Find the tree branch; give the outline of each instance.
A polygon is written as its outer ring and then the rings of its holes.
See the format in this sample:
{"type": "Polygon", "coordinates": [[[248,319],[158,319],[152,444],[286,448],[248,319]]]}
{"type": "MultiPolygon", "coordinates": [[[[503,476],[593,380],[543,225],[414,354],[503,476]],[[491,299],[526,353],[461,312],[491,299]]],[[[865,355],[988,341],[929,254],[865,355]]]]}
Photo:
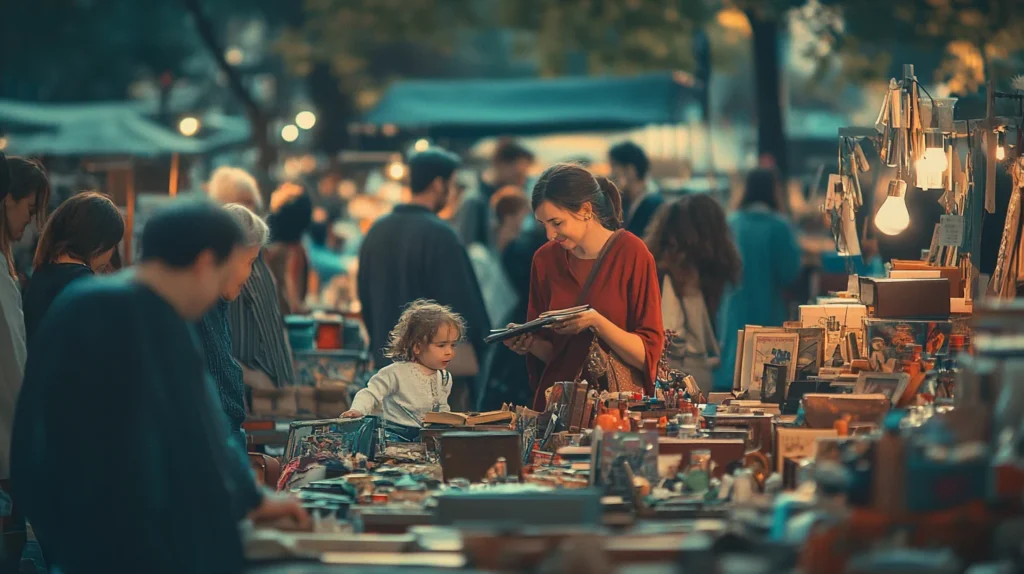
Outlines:
{"type": "Polygon", "coordinates": [[[223,48],[220,44],[212,22],[202,7],[201,0],[180,0],[193,19],[201,39],[220,70],[227,78],[231,89],[240,100],[252,118],[258,118],[265,123],[263,111],[253,97],[246,88],[238,71],[226,61],[223,48]]]}
{"type": "Polygon", "coordinates": [[[225,75],[233,93],[243,104],[250,122],[251,136],[258,150],[257,172],[255,175],[260,182],[264,200],[268,202],[271,189],[269,177],[270,168],[276,158],[276,149],[270,143],[268,133],[268,120],[266,114],[246,87],[238,70],[226,61],[224,50],[219,41],[213,23],[204,10],[200,0],[180,0],[192,18],[202,41],[219,68],[225,75]]]}

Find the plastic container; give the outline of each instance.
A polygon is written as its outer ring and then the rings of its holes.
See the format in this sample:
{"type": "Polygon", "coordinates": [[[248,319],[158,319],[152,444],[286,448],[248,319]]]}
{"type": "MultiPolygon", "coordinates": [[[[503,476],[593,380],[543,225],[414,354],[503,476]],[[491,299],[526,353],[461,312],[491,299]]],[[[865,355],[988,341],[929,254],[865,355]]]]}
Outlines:
{"type": "Polygon", "coordinates": [[[284,318],[290,345],[294,351],[306,351],[313,350],[316,331],[316,323],[311,317],[300,315],[289,315],[284,318]]]}

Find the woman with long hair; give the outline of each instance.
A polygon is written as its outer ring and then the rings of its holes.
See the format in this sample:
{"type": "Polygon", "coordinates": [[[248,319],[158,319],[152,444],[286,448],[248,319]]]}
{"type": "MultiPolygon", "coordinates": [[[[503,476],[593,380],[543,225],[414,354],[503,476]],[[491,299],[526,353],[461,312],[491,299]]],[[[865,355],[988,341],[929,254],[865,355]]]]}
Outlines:
{"type": "Polygon", "coordinates": [[[120,212],[112,200],[105,195],[97,192],[83,192],[70,197],[55,210],[41,232],[33,263],[33,273],[23,293],[23,306],[27,340],[31,341],[34,333],[53,301],[74,280],[103,272],[109,265],[124,234],[125,224],[120,212]]]}
{"type": "Polygon", "coordinates": [[[612,391],[643,392],[654,396],[654,383],[664,341],[661,313],[661,298],[654,259],[641,239],[622,229],[622,202],[618,189],[607,178],[596,176],[578,165],[558,164],[545,171],[534,187],[531,202],[535,218],[546,232],[549,241],[537,251],[533,259],[527,319],[532,320],[545,313],[589,304],[590,310],[563,318],[549,330],[542,330],[506,341],[506,345],[528,358],[531,385],[535,391],[534,408],[542,411],[546,405],[545,391],[556,382],[577,380],[582,376],[596,388],[605,387],[612,391]]]}
{"type": "Polygon", "coordinates": [[[735,287],[726,294],[719,312],[720,335],[723,339],[721,364],[714,376],[714,391],[728,391],[733,388],[734,368],[738,353],[737,332],[749,324],[767,327],[781,327],[788,317],[787,303],[783,292],[796,281],[801,271],[801,252],[796,233],[786,215],[786,208],[775,172],[765,169],[758,169],[748,173],[745,189],[737,210],[729,215],[728,222],[743,263],[743,277],[735,287]]]}
{"type": "Polygon", "coordinates": [[[646,242],[656,262],[662,294],[662,318],[665,329],[673,332],[675,337],[666,341],[671,366],[695,377],[702,391],[707,395],[713,386],[711,372],[721,359],[715,326],[718,310],[726,288],[739,282],[741,270],[740,256],[730,234],[724,211],[716,200],[704,194],[691,194],[664,206],[656,214],[648,230],[646,242]]]}
{"type": "MultiPolygon", "coordinates": [[[[21,386],[27,353],[22,301],[12,249],[12,245],[21,239],[29,223],[34,219],[41,228],[51,188],[45,172],[39,163],[21,157],[11,157],[6,159],[9,175],[8,194],[0,200],[0,251],[4,265],[0,273],[0,488],[10,494],[10,447],[15,407],[21,386]]],[[[15,499],[10,514],[3,522],[5,554],[0,570],[17,572],[26,538],[25,521],[15,499]]]]}

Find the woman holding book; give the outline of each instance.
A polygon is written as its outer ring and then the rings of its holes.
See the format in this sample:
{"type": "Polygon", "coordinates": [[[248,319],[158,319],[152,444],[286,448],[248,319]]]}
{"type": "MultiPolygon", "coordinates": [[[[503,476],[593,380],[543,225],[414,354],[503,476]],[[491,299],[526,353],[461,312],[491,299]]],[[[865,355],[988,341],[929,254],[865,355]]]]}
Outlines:
{"type": "Polygon", "coordinates": [[[621,195],[613,183],[576,165],[558,164],[545,171],[534,187],[531,203],[536,219],[544,228],[549,241],[533,257],[527,319],[532,321],[546,313],[588,304],[589,309],[566,316],[550,327],[507,340],[506,345],[527,358],[531,385],[535,392],[534,409],[544,410],[545,392],[554,382],[586,379],[589,383],[613,391],[633,391],[653,395],[657,368],[664,341],[661,313],[661,298],[654,259],[641,239],[622,229],[621,195]]]}

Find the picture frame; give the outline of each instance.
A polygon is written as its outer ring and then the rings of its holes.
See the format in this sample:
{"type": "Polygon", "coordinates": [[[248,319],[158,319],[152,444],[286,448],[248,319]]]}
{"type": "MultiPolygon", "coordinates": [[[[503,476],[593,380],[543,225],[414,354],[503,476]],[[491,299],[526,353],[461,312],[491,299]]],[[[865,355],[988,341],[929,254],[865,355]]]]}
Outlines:
{"type": "Polygon", "coordinates": [[[745,380],[744,389],[756,397],[761,391],[763,369],[765,364],[783,364],[787,366],[787,373],[782,380],[785,384],[795,379],[796,374],[799,334],[776,329],[759,331],[754,333],[751,341],[750,348],[751,357],[749,370],[744,373],[745,380]]]}
{"type": "Polygon", "coordinates": [[[860,373],[854,388],[854,394],[881,394],[886,396],[894,407],[898,402],[909,385],[910,377],[908,373],[886,373],[865,371],[860,373]]]}
{"type": "Polygon", "coordinates": [[[781,365],[769,363],[765,363],[763,367],[760,391],[760,398],[762,403],[781,404],[785,397],[788,384],[788,376],[791,366],[787,364],[781,365]]]}

